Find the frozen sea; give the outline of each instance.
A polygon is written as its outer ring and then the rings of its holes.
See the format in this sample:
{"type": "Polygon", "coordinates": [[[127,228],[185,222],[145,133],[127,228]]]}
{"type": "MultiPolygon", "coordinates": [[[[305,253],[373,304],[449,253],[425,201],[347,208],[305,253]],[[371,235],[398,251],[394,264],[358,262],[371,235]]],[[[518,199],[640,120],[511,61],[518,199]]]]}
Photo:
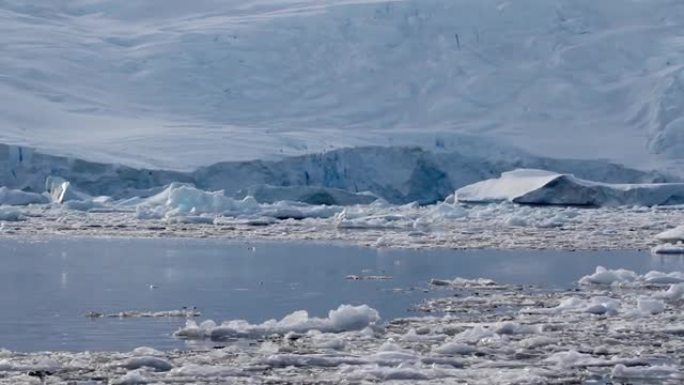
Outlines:
{"type": "Polygon", "coordinates": [[[666,272],[684,270],[684,258],[673,256],[655,256],[641,251],[567,251],[485,250],[471,251],[449,250],[386,250],[326,243],[266,242],[253,243],[215,240],[96,238],[49,238],[40,240],[0,239],[0,347],[14,351],[129,351],[139,346],[149,346],[164,350],[192,347],[171,335],[185,324],[185,317],[106,317],[121,312],[160,312],[195,308],[202,314],[196,319],[242,319],[259,323],[303,308],[315,316],[323,316],[341,304],[368,305],[376,309],[385,320],[416,315],[414,306],[429,297],[444,296],[443,292],[432,290],[428,284],[431,278],[490,278],[500,283],[533,285],[551,288],[571,288],[581,276],[592,273],[597,265],[613,268],[625,268],[642,274],[653,269],[666,272]],[[96,318],[87,317],[91,311],[104,316],[96,318]]]}

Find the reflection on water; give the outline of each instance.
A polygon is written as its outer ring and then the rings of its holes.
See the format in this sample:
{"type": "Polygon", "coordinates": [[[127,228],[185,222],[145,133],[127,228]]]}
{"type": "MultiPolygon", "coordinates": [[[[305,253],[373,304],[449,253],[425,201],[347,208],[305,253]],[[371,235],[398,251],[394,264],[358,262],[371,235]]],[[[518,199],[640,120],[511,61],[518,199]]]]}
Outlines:
{"type": "Polygon", "coordinates": [[[470,251],[436,250],[431,251],[381,250],[311,243],[255,243],[168,239],[61,239],[36,242],[0,240],[0,308],[0,348],[23,351],[52,350],[127,350],[143,345],[166,349],[184,346],[169,335],[184,323],[184,319],[89,319],[83,315],[91,311],[110,313],[131,310],[162,311],[196,307],[202,312],[202,319],[244,319],[254,322],[280,317],[295,310],[305,309],[320,317],[341,304],[368,304],[377,309],[385,319],[408,315],[407,310],[427,295],[423,290],[430,278],[485,277],[504,283],[536,284],[551,287],[569,287],[581,276],[592,272],[598,264],[612,269],[621,267],[643,273],[652,270],[670,271],[684,270],[684,258],[674,256],[653,256],[644,252],[470,251]],[[375,275],[392,276],[391,280],[346,280],[347,275],[375,275]]]}

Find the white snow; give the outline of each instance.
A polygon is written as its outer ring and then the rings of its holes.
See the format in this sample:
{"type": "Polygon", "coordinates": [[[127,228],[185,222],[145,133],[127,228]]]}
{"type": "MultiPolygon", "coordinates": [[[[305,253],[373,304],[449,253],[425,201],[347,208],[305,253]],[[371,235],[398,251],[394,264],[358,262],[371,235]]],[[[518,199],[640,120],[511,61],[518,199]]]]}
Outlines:
{"type": "Polygon", "coordinates": [[[476,203],[487,203],[505,201],[523,204],[548,205],[605,206],[628,205],[640,205],[647,206],[675,204],[684,204],[684,183],[622,184],[612,184],[595,182],[577,178],[570,174],[561,174],[549,171],[529,169],[519,169],[503,173],[500,178],[487,180],[463,187],[456,191],[456,199],[461,202],[476,203]]]}

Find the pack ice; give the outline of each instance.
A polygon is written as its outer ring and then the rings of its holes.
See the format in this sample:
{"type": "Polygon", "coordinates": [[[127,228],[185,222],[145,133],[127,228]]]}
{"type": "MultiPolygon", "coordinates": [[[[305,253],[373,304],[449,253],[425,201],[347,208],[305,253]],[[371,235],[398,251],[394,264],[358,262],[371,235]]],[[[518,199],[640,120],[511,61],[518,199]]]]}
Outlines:
{"type": "Polygon", "coordinates": [[[613,184],[596,182],[578,178],[570,174],[561,174],[544,170],[526,169],[519,169],[503,173],[499,178],[486,180],[456,190],[456,199],[461,202],[476,203],[487,203],[505,201],[522,204],[543,205],[597,206],[620,206],[625,205],[648,206],[684,204],[684,183],[628,184],[613,184]]]}

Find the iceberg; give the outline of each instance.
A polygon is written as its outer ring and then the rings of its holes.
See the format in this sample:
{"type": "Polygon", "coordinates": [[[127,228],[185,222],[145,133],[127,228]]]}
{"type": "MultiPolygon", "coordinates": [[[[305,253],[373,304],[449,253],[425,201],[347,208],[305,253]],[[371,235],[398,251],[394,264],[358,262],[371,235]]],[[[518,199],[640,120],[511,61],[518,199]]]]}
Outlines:
{"type": "Polygon", "coordinates": [[[68,181],[60,177],[48,177],[46,180],[45,187],[46,191],[49,195],[52,202],[55,203],[64,203],[70,201],[88,201],[92,199],[91,196],[77,189],[68,181]]]}
{"type": "Polygon", "coordinates": [[[213,214],[237,214],[254,213],[258,211],[259,205],[253,198],[248,196],[241,200],[237,200],[226,196],[222,190],[211,192],[198,189],[190,185],[177,183],[173,183],[161,192],[143,200],[136,205],[136,209],[140,217],[150,218],[157,217],[168,217],[190,215],[213,214]]]}
{"type": "Polygon", "coordinates": [[[596,206],[648,206],[684,204],[684,183],[615,184],[596,182],[578,178],[571,174],[562,174],[544,170],[530,169],[518,169],[502,173],[500,177],[479,182],[461,188],[456,191],[456,198],[459,202],[470,203],[490,203],[507,201],[520,204],[541,205],[596,206]]]}

